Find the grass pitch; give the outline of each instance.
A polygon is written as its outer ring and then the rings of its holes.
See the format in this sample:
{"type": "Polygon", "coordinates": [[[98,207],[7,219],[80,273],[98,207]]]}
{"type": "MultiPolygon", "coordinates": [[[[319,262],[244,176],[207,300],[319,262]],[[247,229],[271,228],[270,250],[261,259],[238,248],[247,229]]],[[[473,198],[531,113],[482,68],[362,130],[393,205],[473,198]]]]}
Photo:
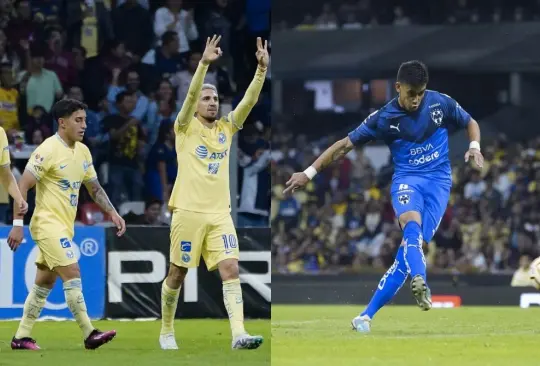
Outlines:
{"type": "Polygon", "coordinates": [[[362,334],[352,331],[350,321],[364,308],[359,306],[287,306],[273,305],[272,310],[272,366],[291,366],[295,365],[324,366],[332,365],[347,366],[351,365],[374,366],[425,366],[429,365],[446,366],[489,366],[540,365],[540,308],[523,309],[516,307],[466,307],[450,309],[433,309],[424,313],[416,307],[389,306],[382,309],[373,320],[371,334],[362,334]]]}
{"type": "Polygon", "coordinates": [[[34,327],[33,336],[43,350],[35,352],[13,351],[10,347],[10,342],[18,326],[18,322],[0,322],[0,366],[27,366],[31,365],[48,366],[70,365],[81,366],[124,366],[148,366],[176,366],[191,365],[195,366],[238,365],[269,366],[271,353],[270,340],[270,320],[258,320],[246,321],[246,329],[252,334],[260,334],[266,339],[258,350],[231,350],[231,337],[228,319],[220,320],[177,320],[175,325],[177,341],[180,349],[176,351],[164,351],[160,349],[158,340],[160,328],[160,321],[139,322],[101,321],[93,322],[94,326],[102,330],[116,329],[118,333],[114,340],[95,351],[85,350],[81,333],[75,322],[37,322],[34,327]]]}

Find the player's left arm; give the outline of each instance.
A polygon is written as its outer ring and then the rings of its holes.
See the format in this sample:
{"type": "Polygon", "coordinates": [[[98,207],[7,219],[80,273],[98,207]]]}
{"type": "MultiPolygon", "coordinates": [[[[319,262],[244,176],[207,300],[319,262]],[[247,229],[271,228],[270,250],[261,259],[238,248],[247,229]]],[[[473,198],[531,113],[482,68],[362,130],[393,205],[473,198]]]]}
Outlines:
{"type": "Polygon", "coordinates": [[[243,128],[243,125],[252,109],[258,101],[261,91],[265,81],[269,60],[269,56],[267,48],[267,41],[265,41],[263,46],[262,38],[258,37],[257,40],[257,48],[256,57],[258,61],[258,66],[254,77],[246,91],[244,96],[238,105],[233,111],[229,113],[228,119],[233,125],[233,134],[243,128]]]}
{"type": "Polygon", "coordinates": [[[470,143],[469,148],[464,157],[465,162],[468,162],[471,157],[479,168],[482,168],[484,159],[480,149],[481,134],[478,122],[473,119],[470,114],[463,109],[456,101],[447,95],[443,95],[447,98],[447,104],[449,109],[451,120],[459,127],[466,128],[468,133],[470,143]]]}
{"type": "Polygon", "coordinates": [[[21,213],[25,214],[28,209],[28,204],[22,196],[15,178],[11,170],[11,163],[9,147],[6,133],[4,129],[0,127],[0,180],[3,186],[9,194],[14,200],[16,205],[21,213]]]}
{"type": "Polygon", "coordinates": [[[102,210],[108,214],[118,230],[117,236],[122,236],[126,230],[126,225],[124,219],[120,216],[111,202],[105,191],[99,182],[90,156],[88,169],[85,175],[83,182],[93,200],[102,210]]]}

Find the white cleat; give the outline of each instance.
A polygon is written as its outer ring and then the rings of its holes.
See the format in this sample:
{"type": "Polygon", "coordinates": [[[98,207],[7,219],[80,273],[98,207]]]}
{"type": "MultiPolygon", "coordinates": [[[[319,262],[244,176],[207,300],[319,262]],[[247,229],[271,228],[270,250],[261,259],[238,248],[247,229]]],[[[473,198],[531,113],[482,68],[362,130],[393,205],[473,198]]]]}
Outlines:
{"type": "Polygon", "coordinates": [[[161,335],[160,334],[159,341],[162,350],[177,350],[179,349],[176,342],[174,333],[170,333],[161,335]]]}
{"type": "Polygon", "coordinates": [[[352,329],[358,332],[363,333],[369,333],[371,328],[371,318],[367,315],[360,316],[360,315],[356,317],[351,321],[352,329]]]}
{"type": "Polygon", "coordinates": [[[256,349],[260,347],[260,346],[263,342],[263,337],[261,336],[255,335],[257,336],[252,336],[246,333],[235,338],[232,342],[232,349],[256,349]]]}

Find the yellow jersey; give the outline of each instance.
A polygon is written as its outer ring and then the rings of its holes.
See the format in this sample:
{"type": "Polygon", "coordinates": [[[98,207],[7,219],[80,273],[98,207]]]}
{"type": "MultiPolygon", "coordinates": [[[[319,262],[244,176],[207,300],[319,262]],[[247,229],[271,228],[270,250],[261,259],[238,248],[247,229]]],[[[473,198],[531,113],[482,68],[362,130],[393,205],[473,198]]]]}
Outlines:
{"type": "Polygon", "coordinates": [[[18,108],[19,92],[14,88],[7,89],[5,88],[0,88],[0,118],[3,122],[3,128],[6,130],[15,129],[19,129],[20,127],[18,115],[18,108]]]}
{"type": "Polygon", "coordinates": [[[208,66],[200,63],[193,77],[188,93],[181,110],[176,119],[174,128],[176,136],[175,141],[178,165],[178,172],[169,203],[170,208],[203,213],[219,213],[230,212],[229,163],[230,146],[235,133],[240,130],[253,107],[257,102],[265,80],[266,69],[259,67],[254,78],[237,108],[224,117],[217,120],[212,128],[208,128],[200,121],[194,117],[208,66]]]}
{"type": "Polygon", "coordinates": [[[37,178],[36,190],[36,207],[30,223],[30,229],[33,239],[38,240],[44,239],[52,236],[65,235],[72,238],[74,234],[74,227],[81,184],[97,179],[97,175],[94,168],[90,151],[84,144],[77,142],[72,149],[63,141],[59,135],[55,135],[46,139],[32,154],[25,168],[37,178]]]}

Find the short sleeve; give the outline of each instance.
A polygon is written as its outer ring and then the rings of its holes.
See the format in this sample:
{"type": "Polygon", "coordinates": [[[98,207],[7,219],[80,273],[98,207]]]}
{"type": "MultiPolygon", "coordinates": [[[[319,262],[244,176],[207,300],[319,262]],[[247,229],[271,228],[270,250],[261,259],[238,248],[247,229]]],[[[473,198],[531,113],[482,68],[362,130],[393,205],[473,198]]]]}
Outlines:
{"type": "Polygon", "coordinates": [[[84,160],[83,165],[85,172],[85,174],[83,179],[83,183],[86,183],[97,179],[97,174],[94,167],[93,162],[93,160],[90,152],[86,146],[85,148],[85,162],[84,160]]]}
{"type": "Polygon", "coordinates": [[[371,114],[355,129],[348,134],[349,138],[354,145],[361,145],[369,142],[378,139],[377,127],[379,116],[379,111],[376,111],[371,114]]]}
{"type": "Polygon", "coordinates": [[[467,127],[468,124],[472,118],[470,114],[463,109],[456,100],[445,94],[441,94],[444,99],[450,123],[455,127],[463,128],[467,127]]]}
{"type": "Polygon", "coordinates": [[[0,167],[3,167],[8,166],[11,164],[10,155],[9,145],[6,133],[4,129],[0,127],[0,147],[1,151],[0,160],[0,167]]]}
{"type": "Polygon", "coordinates": [[[43,144],[38,146],[31,155],[28,161],[25,169],[32,173],[39,182],[52,166],[54,157],[52,150],[43,144]]]}

